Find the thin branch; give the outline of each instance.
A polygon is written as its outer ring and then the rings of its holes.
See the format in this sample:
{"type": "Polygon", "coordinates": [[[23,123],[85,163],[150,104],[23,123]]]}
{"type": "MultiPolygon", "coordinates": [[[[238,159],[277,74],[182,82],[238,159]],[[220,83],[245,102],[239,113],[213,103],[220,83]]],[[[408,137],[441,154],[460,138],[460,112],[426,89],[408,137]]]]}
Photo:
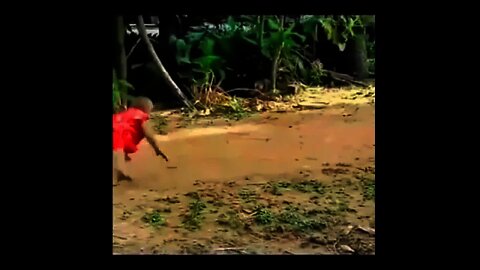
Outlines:
{"type": "Polygon", "coordinates": [[[128,59],[134,50],[138,45],[142,39],[140,37],[135,44],[131,49],[127,55],[126,58],[127,56],[127,60],[128,59]]]}

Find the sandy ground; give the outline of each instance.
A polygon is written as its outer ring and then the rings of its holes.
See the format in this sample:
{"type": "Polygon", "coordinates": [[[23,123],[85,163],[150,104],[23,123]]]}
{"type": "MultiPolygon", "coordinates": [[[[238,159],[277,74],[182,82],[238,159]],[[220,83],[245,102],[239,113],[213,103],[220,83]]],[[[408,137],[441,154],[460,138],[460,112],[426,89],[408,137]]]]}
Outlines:
{"type": "MultiPolygon", "coordinates": [[[[129,182],[123,181],[114,188],[114,228],[113,249],[115,253],[218,253],[227,252],[229,246],[235,253],[240,246],[242,253],[306,253],[327,254],[349,252],[341,243],[341,231],[352,226],[374,227],[374,201],[362,201],[361,182],[354,176],[357,171],[375,166],[375,147],[374,106],[356,101],[346,105],[330,105],[325,109],[286,113],[263,113],[234,123],[222,119],[206,120],[208,127],[201,123],[187,128],[175,128],[175,122],[170,124],[169,133],[158,137],[164,152],[171,158],[168,163],[157,157],[146,143],[142,143],[139,152],[131,156],[132,160],[127,166],[135,181],[129,182]],[[209,202],[201,228],[193,231],[183,228],[182,221],[189,210],[190,197],[184,195],[189,192],[199,192],[207,202],[209,198],[230,203],[223,207],[238,209],[239,213],[248,212],[248,207],[238,196],[240,189],[247,187],[258,194],[257,200],[266,200],[267,205],[280,209],[281,201],[301,202],[305,199],[305,207],[311,203],[312,207],[321,207],[321,203],[302,193],[287,192],[282,196],[271,196],[259,187],[266,183],[280,179],[297,182],[303,179],[314,179],[329,187],[332,194],[347,193],[352,210],[341,215],[343,221],[322,233],[328,241],[314,244],[305,244],[314,235],[270,234],[256,233],[262,230],[227,230],[218,224],[218,216],[223,210],[209,202]],[[164,214],[168,224],[159,229],[153,228],[141,220],[145,213],[168,207],[164,214]],[[328,173],[328,169],[340,168],[341,163],[349,164],[345,173],[328,173]]],[[[368,236],[364,242],[369,243],[368,253],[374,253],[374,237],[368,236]]],[[[326,203],[333,199],[329,195],[325,199],[326,203]]]]}

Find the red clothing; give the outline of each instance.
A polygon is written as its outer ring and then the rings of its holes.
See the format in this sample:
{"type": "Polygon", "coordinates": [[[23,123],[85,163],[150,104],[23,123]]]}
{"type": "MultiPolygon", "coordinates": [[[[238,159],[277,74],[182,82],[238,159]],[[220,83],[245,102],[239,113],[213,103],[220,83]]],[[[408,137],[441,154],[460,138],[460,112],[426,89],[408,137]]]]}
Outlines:
{"type": "Polygon", "coordinates": [[[134,153],[138,150],[137,146],[140,142],[145,136],[142,126],[149,118],[149,115],[141,110],[136,108],[130,108],[123,112],[113,115],[113,150],[122,150],[126,153],[134,153]]]}

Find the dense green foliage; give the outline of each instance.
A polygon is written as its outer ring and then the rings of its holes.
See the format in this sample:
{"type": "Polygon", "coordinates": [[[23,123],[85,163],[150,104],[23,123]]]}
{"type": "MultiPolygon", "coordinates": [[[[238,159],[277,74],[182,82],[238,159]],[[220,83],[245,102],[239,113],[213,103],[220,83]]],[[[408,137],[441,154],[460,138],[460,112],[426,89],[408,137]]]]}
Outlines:
{"type": "MultiPolygon", "coordinates": [[[[183,31],[162,32],[155,42],[158,46],[155,50],[172,50],[164,55],[174,55],[168,71],[174,73],[179,83],[185,86],[198,101],[205,92],[215,90],[221,86],[228,89],[240,87],[253,87],[254,80],[267,79],[272,81],[274,89],[284,90],[292,82],[299,82],[309,85],[322,85],[328,83],[326,69],[332,67],[332,62],[341,62],[350,57],[350,61],[366,58],[371,77],[375,72],[375,43],[374,36],[369,36],[367,29],[374,29],[375,21],[374,16],[312,15],[293,16],[273,15],[244,15],[238,16],[203,18],[199,16],[177,16],[183,31]],[[358,36],[366,39],[366,57],[353,57],[348,55],[353,53],[348,49],[355,46],[353,40],[358,36]],[[167,44],[159,45],[164,39],[167,44]]],[[[114,108],[121,108],[125,101],[121,98],[134,88],[125,81],[113,81],[114,108]]],[[[344,66],[360,66],[346,62],[344,66]]],[[[127,51],[133,49],[126,47],[127,51]]]]}
{"type": "MultiPolygon", "coordinates": [[[[259,72],[275,81],[280,74],[288,74],[290,81],[301,81],[308,84],[317,84],[321,82],[322,69],[314,55],[310,51],[315,45],[310,46],[308,43],[317,41],[321,30],[328,40],[337,46],[340,51],[345,50],[348,41],[357,34],[363,34],[365,29],[365,23],[369,23],[368,16],[302,16],[294,19],[283,16],[242,16],[236,19],[230,16],[224,24],[216,25],[210,24],[194,27],[182,38],[172,38],[170,42],[174,43],[177,50],[177,65],[189,67],[181,70],[192,70],[193,84],[207,86],[222,82],[225,78],[233,77],[239,73],[254,73],[247,75],[256,76],[259,72]],[[259,71],[258,66],[264,69],[259,71]]],[[[371,52],[369,57],[374,57],[374,42],[368,44],[371,52]]],[[[374,63],[374,59],[369,61],[374,63]]]]}

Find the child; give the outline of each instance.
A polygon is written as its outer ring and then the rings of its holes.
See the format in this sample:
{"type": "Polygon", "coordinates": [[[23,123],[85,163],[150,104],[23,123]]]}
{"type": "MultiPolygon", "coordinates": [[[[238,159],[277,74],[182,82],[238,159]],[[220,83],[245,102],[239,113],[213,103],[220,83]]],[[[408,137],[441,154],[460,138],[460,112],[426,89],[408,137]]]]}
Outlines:
{"type": "Polygon", "coordinates": [[[167,156],[158,147],[154,138],[154,133],[148,124],[149,115],[153,108],[153,104],[151,100],[145,97],[138,97],[134,99],[130,108],[123,112],[119,113],[113,115],[113,177],[114,184],[122,179],[131,180],[131,177],[126,173],[125,166],[125,161],[129,161],[132,159],[127,155],[134,153],[138,150],[137,146],[143,138],[146,138],[147,142],[152,146],[157,156],[160,155],[168,162],[167,156]]]}

